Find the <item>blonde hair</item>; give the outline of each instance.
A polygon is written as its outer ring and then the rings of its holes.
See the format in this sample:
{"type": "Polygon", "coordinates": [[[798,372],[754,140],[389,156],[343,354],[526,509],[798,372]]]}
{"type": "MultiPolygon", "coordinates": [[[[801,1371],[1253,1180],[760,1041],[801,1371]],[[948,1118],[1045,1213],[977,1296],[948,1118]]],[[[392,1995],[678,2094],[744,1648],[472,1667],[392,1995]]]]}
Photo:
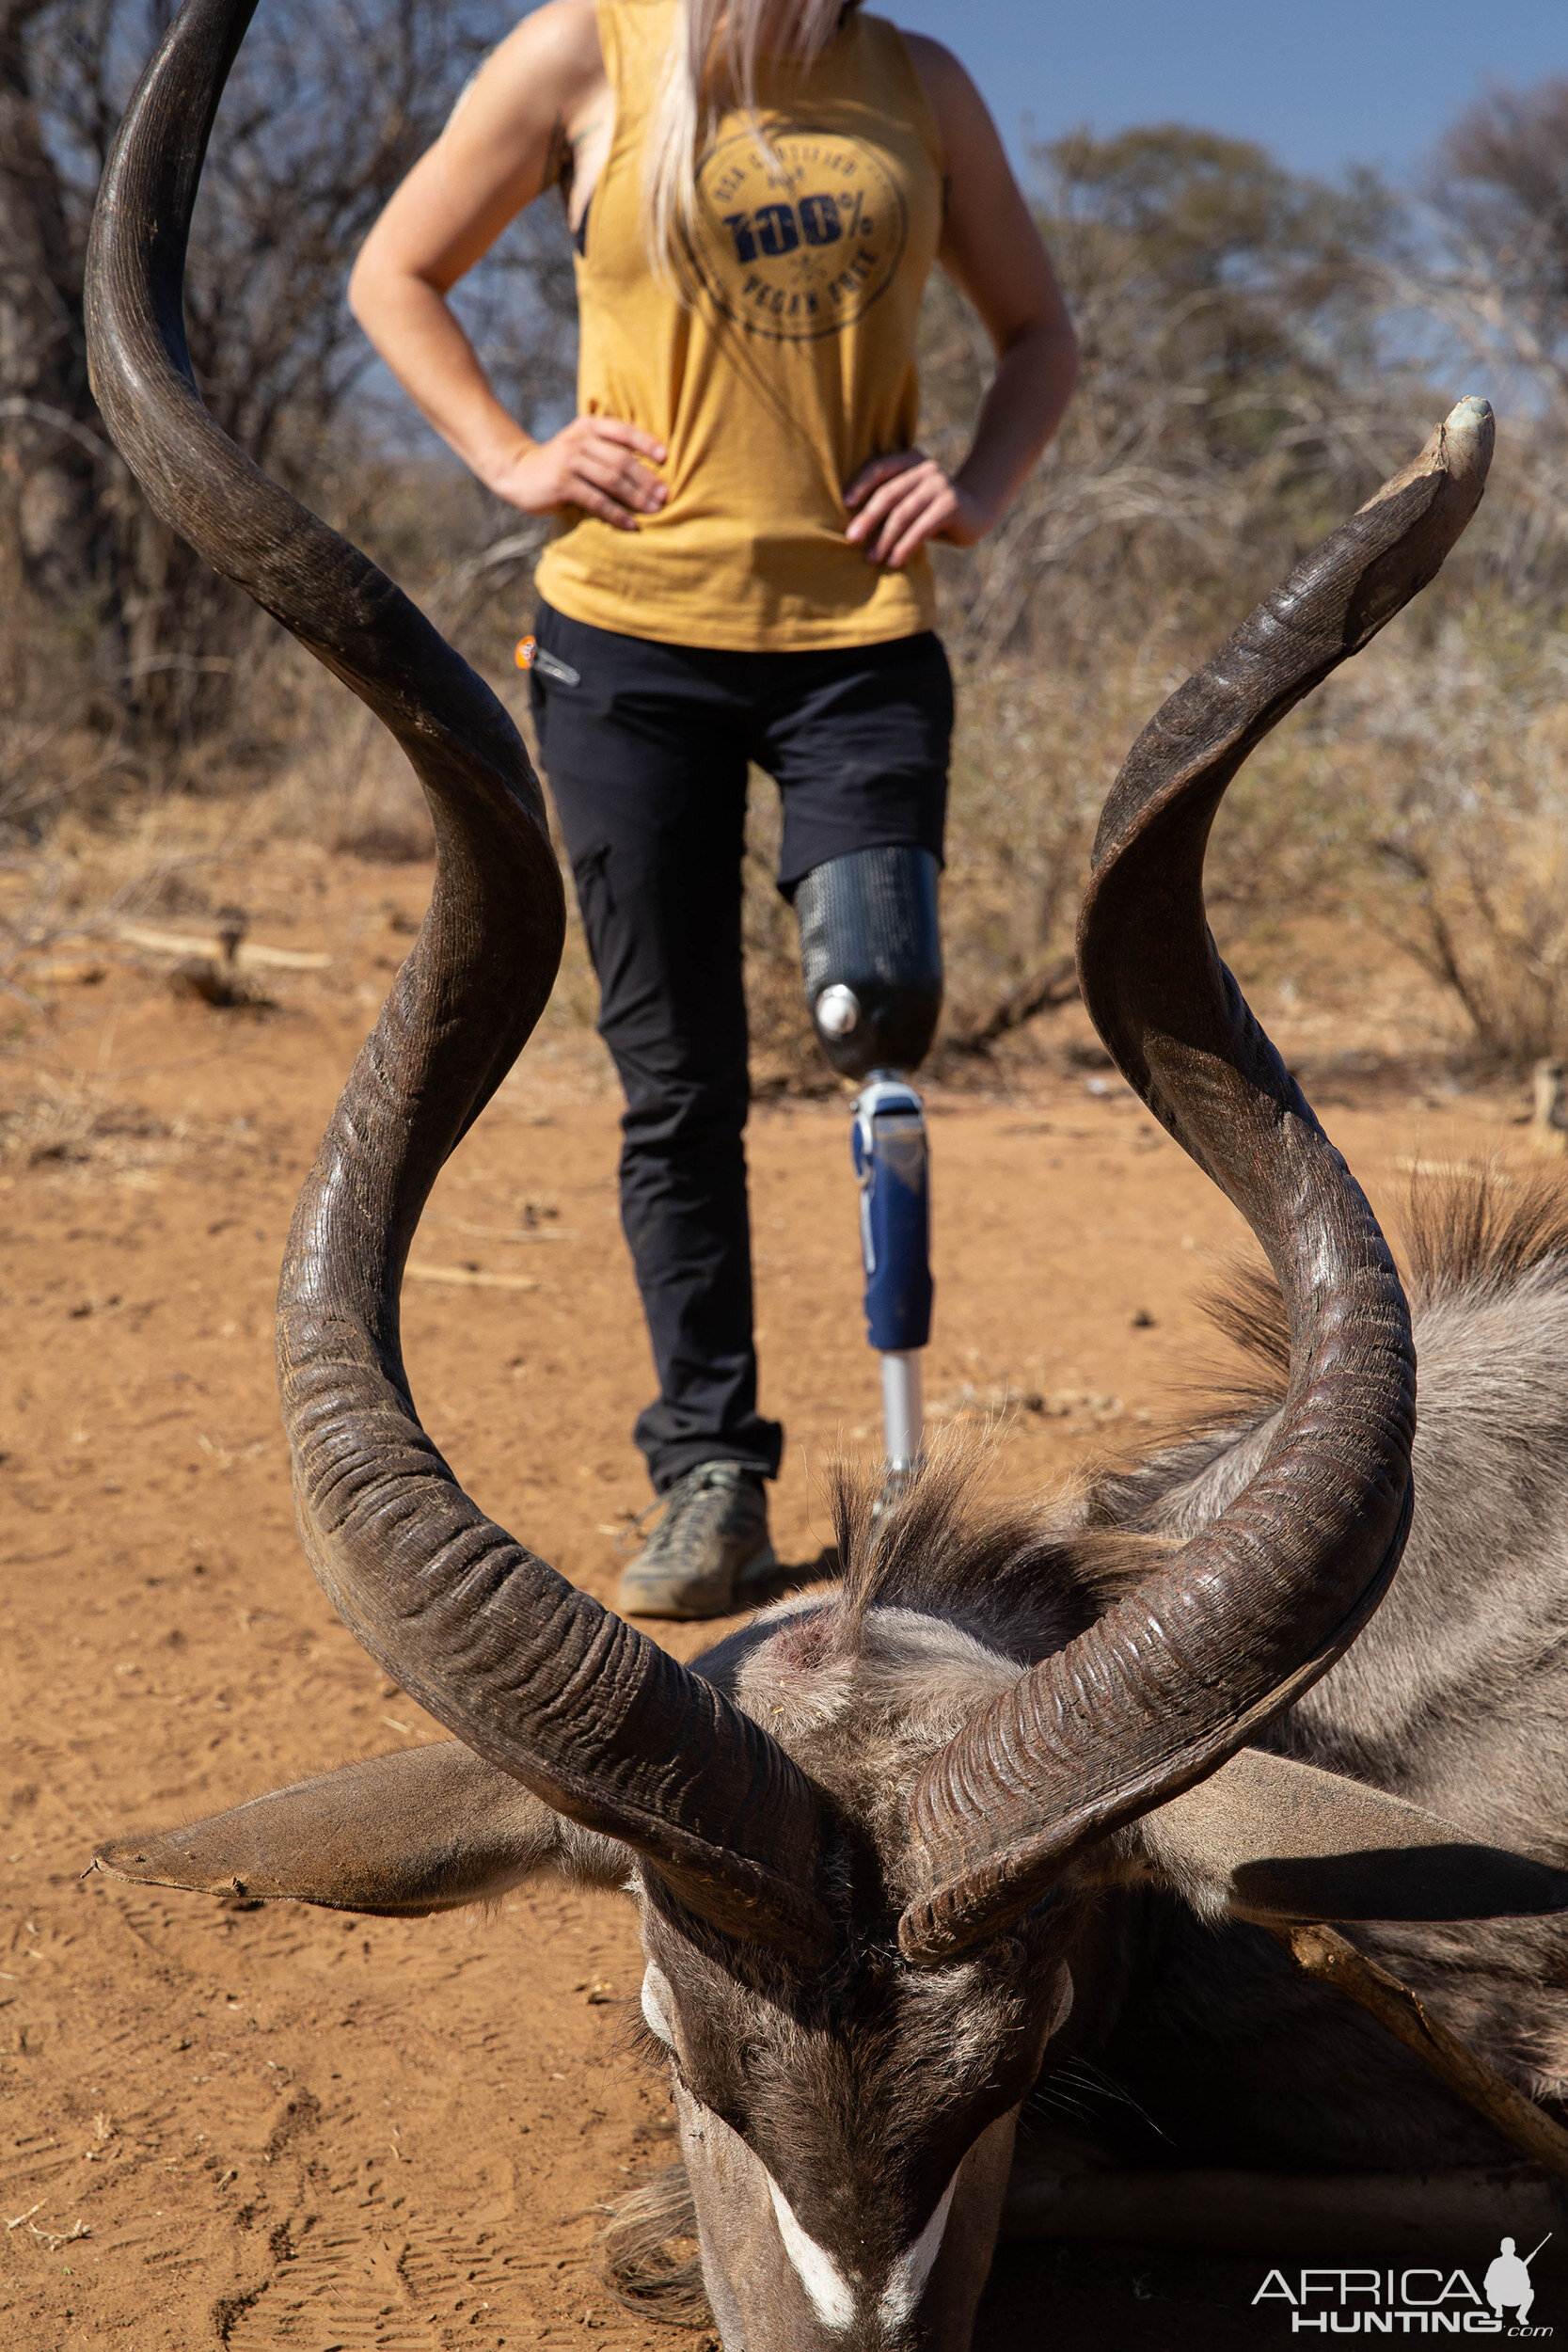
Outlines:
{"type": "Polygon", "coordinates": [[[644,163],[644,226],[650,259],[659,277],[684,286],[690,273],[685,262],[695,223],[698,158],[720,115],[736,104],[754,119],[759,65],[764,56],[784,56],[805,68],[823,54],[856,0],[677,0],[671,42],[649,126],[644,163]]]}

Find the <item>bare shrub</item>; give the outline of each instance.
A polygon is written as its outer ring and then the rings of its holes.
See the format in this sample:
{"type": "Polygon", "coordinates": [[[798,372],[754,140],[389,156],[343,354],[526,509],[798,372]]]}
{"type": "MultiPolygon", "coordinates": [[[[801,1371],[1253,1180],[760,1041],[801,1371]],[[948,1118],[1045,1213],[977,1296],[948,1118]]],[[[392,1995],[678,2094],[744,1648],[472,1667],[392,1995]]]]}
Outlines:
{"type": "Polygon", "coordinates": [[[350,854],[369,863],[396,865],[419,863],[434,857],[435,836],[428,810],[410,773],[388,767],[381,770],[364,778],[345,797],[341,816],[325,830],[325,846],[338,854],[350,854]]]}
{"type": "MultiPolygon", "coordinates": [[[[1073,632],[1032,660],[1017,655],[961,671],[942,902],[947,991],[933,1068],[947,1082],[989,1082],[1021,1062],[1060,1050],[1050,1016],[1076,998],[1072,937],[1098,816],[1110,784],[1148,715],[1209,648],[1173,604],[1157,628],[1127,644],[1073,632]]],[[[1393,871],[1385,842],[1429,791],[1431,742],[1442,734],[1444,644],[1397,648],[1374,685],[1352,696],[1329,691],[1280,727],[1232,788],[1209,861],[1209,902],[1232,958],[1268,956],[1304,914],[1362,904],[1404,948],[1416,954],[1423,941],[1418,898],[1393,871]],[[1401,737],[1402,711],[1417,731],[1401,737]]],[[[744,879],[748,1002],[757,1091],[828,1094],[839,1085],[816,1047],[801,987],[796,923],[775,889],[779,814],[772,785],[752,776],[744,879]]]]}
{"type": "Polygon", "coordinates": [[[1072,929],[1100,803],[1119,763],[1144,691],[1159,699],[1148,659],[1135,650],[1103,665],[1075,658],[1079,648],[1069,646],[1067,660],[999,663],[959,671],[959,718],[950,794],[947,859],[942,893],[946,997],[942,1038],[966,1040],[984,1028],[996,1005],[1042,971],[1053,971],[1071,946],[1072,929]]]}
{"type": "Polygon", "coordinates": [[[334,853],[393,865],[417,862],[434,855],[434,835],[426,804],[404,756],[367,712],[291,642],[277,646],[274,660],[278,702],[288,707],[292,723],[274,770],[252,794],[247,824],[260,837],[308,843],[334,853]]]}
{"type": "MultiPolygon", "coordinates": [[[[954,650],[978,663],[1114,609],[1114,628],[1162,615],[1180,581],[1189,622],[1204,623],[1278,576],[1279,564],[1367,494],[1399,461],[1421,402],[1409,372],[1376,348],[1375,321],[1385,284],[1370,266],[1391,237],[1398,208],[1370,172],[1334,186],[1288,173],[1259,147],[1186,125],[1151,125],[1099,141],[1082,131],[1038,151],[1041,222],[1056,258],[1081,340],[1081,383],[1061,432],[998,530],[969,557],[942,560],[954,650]]],[[[924,341],[925,437],[950,461],[961,455],[992,365],[989,343],[973,313],[945,279],[936,279],[927,305],[924,341]]]]}
{"type": "Polygon", "coordinates": [[[0,1113],[0,1161],[34,1168],[49,1163],[74,1165],[97,1164],[123,1168],[139,1167],[172,1156],[183,1140],[183,1133],[140,1108],[120,1104],[111,1087],[81,1081],[63,1081],[44,1073],[36,1089],[0,1113]]]}
{"type": "MultiPolygon", "coordinates": [[[[0,532],[0,842],[38,842],[68,805],[102,818],[110,814],[123,792],[145,777],[112,692],[105,692],[100,657],[82,612],[52,611],[13,568],[8,581],[4,533],[0,532]]],[[[8,453],[0,446],[0,474],[8,453]]]]}
{"type": "Polygon", "coordinates": [[[1563,659],[1554,643],[1496,602],[1447,620],[1430,646],[1413,658],[1397,645],[1386,651],[1373,698],[1345,719],[1361,738],[1362,821],[1387,871],[1377,912],[1386,932],[1451,994],[1467,1026],[1469,1057],[1480,1065],[1522,1071],[1568,1045],[1568,728],[1562,714],[1563,659]]]}
{"type": "Polygon", "coordinates": [[[1422,238],[1384,268],[1385,300],[1431,324],[1438,347],[1491,394],[1508,424],[1485,507],[1478,548],[1512,596],[1534,605],[1559,601],[1568,582],[1568,79],[1556,75],[1521,91],[1496,86],[1463,114],[1441,141],[1428,171],[1422,238]]]}
{"type": "MultiPolygon", "coordinates": [[[[51,675],[53,694],[36,725],[0,668],[0,828],[32,818],[81,787],[90,750],[63,754],[58,737],[83,725],[133,739],[188,788],[205,785],[214,765],[255,777],[277,760],[275,629],[154,518],[105,438],[87,385],[81,288],[90,210],[117,121],[170,14],[163,0],[0,0],[0,606],[12,621],[24,593],[39,604],[40,642],[26,645],[26,665],[51,675]]],[[[349,316],[342,293],[355,251],[388,196],[436,134],[467,75],[511,20],[489,0],[280,0],[252,26],[229,84],[203,181],[183,298],[194,371],[209,411],[249,455],[399,571],[424,566],[434,547],[453,561],[496,539],[496,504],[466,481],[434,501],[418,469],[386,457],[385,418],[361,383],[373,356],[349,316]]],[[[561,405],[571,380],[571,261],[562,227],[547,207],[524,215],[464,290],[462,308],[475,340],[524,421],[561,405]]]]}
{"type": "Polygon", "coordinates": [[[419,863],[434,855],[434,836],[426,812],[388,805],[376,795],[367,806],[352,811],[331,835],[329,845],[336,852],[353,855],[365,862],[388,865],[419,863]]]}
{"type": "MultiPolygon", "coordinates": [[[[1449,401],[1408,364],[1411,336],[1381,333],[1391,310],[1436,323],[1430,373],[1449,377],[1458,353],[1518,389],[1481,521],[1422,610],[1274,735],[1231,794],[1208,876],[1227,955],[1257,963],[1304,914],[1362,915],[1446,993],[1464,1052],[1480,1067],[1518,1068],[1568,1046],[1567,820],[1557,628],[1568,565],[1568,312],[1561,136],[1568,85],[1530,92],[1495,93],[1457,126],[1433,172],[1435,240],[1412,241],[1393,199],[1367,174],[1334,188],[1287,173],[1256,147],[1180,125],[1065,139],[1040,154],[1041,210],[1084,340],[1084,379],[1063,433],[999,532],[972,554],[938,550],[960,696],[942,896],[948,985],[936,1071],[986,1079],[1056,1044],[1052,1012],[1072,997],[1071,930],[1098,807],[1144,719],[1291,557],[1405,456],[1449,401]]],[[[420,863],[434,850],[429,818],[402,757],[300,650],[158,533],[103,445],[80,376],[76,279],[88,197],[129,77],[164,19],[158,0],[4,0],[33,80],[6,118],[45,147],[56,282],[40,288],[0,259],[0,474],[93,505],[71,583],[43,567],[0,483],[0,848],[33,864],[27,890],[0,889],[0,985],[54,936],[133,913],[204,904],[211,867],[269,842],[385,864],[420,863]],[[58,328],[54,392],[40,344],[58,328]]],[[[531,624],[532,565],[547,527],[502,507],[374,406],[341,294],[356,240],[499,20],[486,1],[334,0],[325,14],[290,0],[250,37],[218,127],[197,233],[188,308],[203,395],[248,451],[366,545],[523,715],[511,647],[531,624]]],[[[473,338],[515,413],[546,429],[568,401],[573,335],[570,254],[553,199],[533,209],[462,294],[473,338]]],[[[744,880],[748,996],[759,1090],[832,1091],[800,989],[796,922],[776,893],[777,797],[754,779],[744,880]]],[[[939,276],[923,326],[924,437],[946,457],[959,454],[990,375],[990,347],[974,313],[939,276]]],[[[590,1023],[595,992],[575,921],[550,1022],[590,1023]]]]}

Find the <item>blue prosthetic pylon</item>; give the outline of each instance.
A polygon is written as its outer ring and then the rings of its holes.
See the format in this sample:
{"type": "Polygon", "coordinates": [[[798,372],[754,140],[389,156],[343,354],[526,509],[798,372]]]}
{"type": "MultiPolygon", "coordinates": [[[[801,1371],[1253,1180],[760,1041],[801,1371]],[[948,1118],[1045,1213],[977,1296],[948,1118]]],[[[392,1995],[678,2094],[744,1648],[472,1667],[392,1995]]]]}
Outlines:
{"type": "Polygon", "coordinates": [[[906,1477],[919,1463],[924,1439],[921,1353],[929,1341],[934,1288],[929,1263],[929,1157],[923,1104],[912,1086],[893,1073],[875,1073],[855,1102],[851,1135],[853,1162],[860,1189],[861,1238],[865,1279],[863,1301],[868,1341],[880,1356],[887,1473],[892,1479],[906,1477]]]}
{"type": "Polygon", "coordinates": [[[880,1357],[888,1486],[895,1489],[921,1461],[923,1431],[921,1353],[929,1339],[933,1292],[928,1255],[929,1194],[927,1132],[921,1098],[902,1073],[916,1068],[928,1049],[941,1009],[942,979],[937,901],[938,861],[925,848],[898,845],[849,852],[812,869],[796,887],[804,980],[818,1041],[834,1070],[862,1085],[853,1112],[852,1145],[860,1199],[867,1336],[880,1357]]]}

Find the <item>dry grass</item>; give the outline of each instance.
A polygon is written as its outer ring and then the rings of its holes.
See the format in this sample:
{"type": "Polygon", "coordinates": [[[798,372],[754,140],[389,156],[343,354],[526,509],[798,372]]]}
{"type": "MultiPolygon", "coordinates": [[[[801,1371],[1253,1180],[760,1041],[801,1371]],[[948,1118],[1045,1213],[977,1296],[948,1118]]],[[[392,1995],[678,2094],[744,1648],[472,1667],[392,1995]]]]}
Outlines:
{"type": "Polygon", "coordinates": [[[191,1138],[188,1121],[164,1122],[143,1108],[121,1102],[112,1085],[61,1080],[44,1072],[35,1088],[9,1104],[0,1105],[0,1163],[34,1168],[51,1164],[127,1170],[166,1164],[180,1154],[191,1138]]]}
{"type": "MultiPolygon", "coordinates": [[[[1289,942],[1310,917],[1418,995],[1439,990],[1449,1010],[1420,1042],[1423,1052],[1479,1068],[1519,1070],[1568,1048],[1568,736],[1560,638],[1544,617],[1460,581],[1399,624],[1273,736],[1234,786],[1215,832],[1208,868],[1212,911],[1227,954],[1248,984],[1290,966],[1289,942]]],[[[407,764],[373,723],[292,645],[274,656],[275,739],[247,777],[242,746],[207,761],[199,789],[140,787],[99,806],[91,792],[68,793],[36,844],[16,836],[0,867],[0,982],[24,989],[39,957],[91,946],[119,917],[200,916],[255,875],[252,922],[292,923],[313,874],[345,857],[391,868],[429,858],[430,822],[407,764]],[[300,882],[291,898],[276,878],[291,870],[300,882]]],[[[1118,765],[1148,717],[1206,650],[1173,596],[1158,621],[1127,637],[1080,630],[961,675],[942,907],[948,981],[939,1074],[988,1085],[1077,1033],[1047,1010],[976,1055],[953,1049],[1069,951],[1097,814],[1118,765]]],[[[759,1092],[832,1092],[801,998],[794,919],[776,894],[778,795],[757,775],[750,800],[745,918],[754,1073],[759,1092]]],[[[597,994],[575,919],[550,1023],[591,1025],[597,994]]],[[[527,726],[520,681],[497,668],[496,683],[527,726]]],[[[484,615],[474,650],[500,644],[504,613],[484,615]]]]}
{"type": "Polygon", "coordinates": [[[1568,1042],[1568,723],[1563,710],[1564,659],[1560,637],[1533,616],[1480,605],[1443,619],[1424,644],[1397,639],[1364,675],[1349,677],[1341,691],[1347,796],[1365,862],[1381,872],[1376,914],[1387,935],[1449,993],[1465,1025],[1465,1057],[1478,1066],[1522,1070],[1568,1042]]]}

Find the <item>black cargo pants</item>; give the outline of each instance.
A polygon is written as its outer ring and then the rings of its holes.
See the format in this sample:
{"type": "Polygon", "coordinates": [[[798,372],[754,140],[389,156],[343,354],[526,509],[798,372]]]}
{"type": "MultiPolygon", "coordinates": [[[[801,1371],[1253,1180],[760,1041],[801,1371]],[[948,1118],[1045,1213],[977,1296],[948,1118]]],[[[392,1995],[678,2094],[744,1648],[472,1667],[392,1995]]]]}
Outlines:
{"type": "MultiPolygon", "coordinates": [[[[602,630],[541,609],[530,688],[542,760],[559,813],[601,998],[598,1026],[615,1060],[626,1098],[620,1173],[622,1216],[647,1322],[661,1393],[640,1416],[634,1432],[658,1493],[701,1461],[728,1458],[772,1477],[781,1461],[782,1425],[758,1415],[744,1132],[749,1104],[748,1038],[741,960],[741,873],[748,767],[753,761],[775,779],[784,800],[780,887],[786,897],[815,866],[858,849],[911,844],[942,855],[953,704],[950,674],[940,641],[930,632],[870,646],[799,653],[748,653],[683,647],[602,630]]],[[[846,1231],[853,1231],[847,1179],[846,1231]]]]}

